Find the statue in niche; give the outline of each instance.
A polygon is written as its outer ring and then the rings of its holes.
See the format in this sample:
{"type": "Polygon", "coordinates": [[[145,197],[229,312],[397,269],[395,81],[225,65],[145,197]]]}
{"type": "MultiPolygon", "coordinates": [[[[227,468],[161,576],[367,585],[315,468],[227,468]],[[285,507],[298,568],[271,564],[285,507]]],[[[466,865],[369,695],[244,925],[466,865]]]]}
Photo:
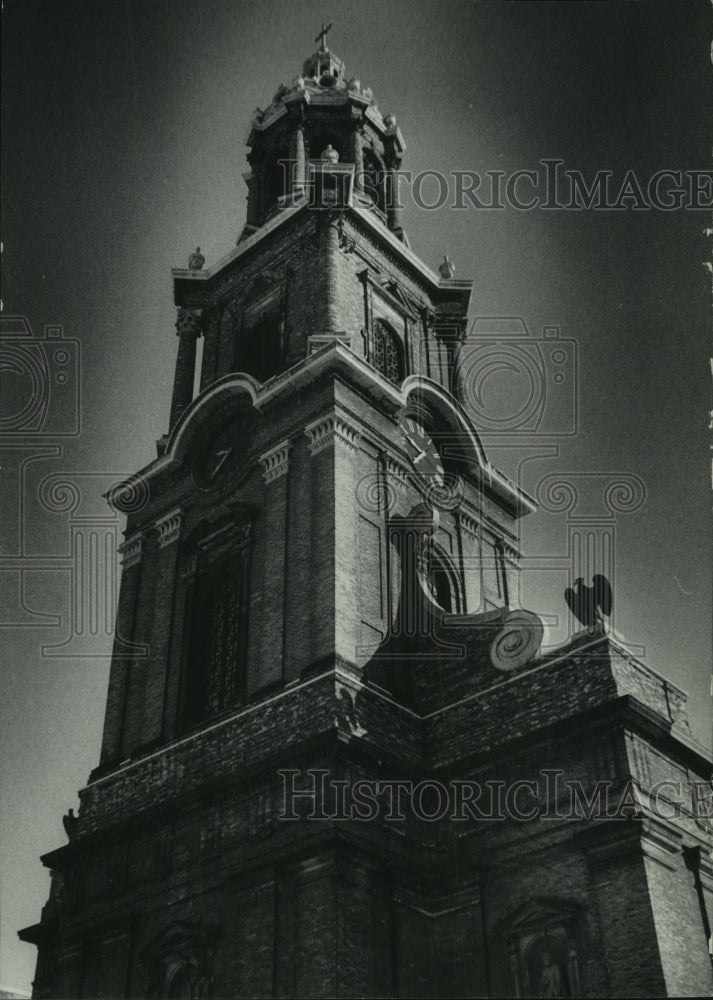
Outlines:
{"type": "Polygon", "coordinates": [[[530,996],[548,998],[564,998],[573,996],[567,968],[568,957],[566,941],[557,934],[548,933],[544,936],[536,938],[528,949],[527,961],[530,996]]]}
{"type": "Polygon", "coordinates": [[[559,965],[553,962],[549,952],[543,952],[542,957],[542,970],[540,974],[538,986],[538,997],[557,998],[564,997],[563,986],[563,978],[559,965]]]}

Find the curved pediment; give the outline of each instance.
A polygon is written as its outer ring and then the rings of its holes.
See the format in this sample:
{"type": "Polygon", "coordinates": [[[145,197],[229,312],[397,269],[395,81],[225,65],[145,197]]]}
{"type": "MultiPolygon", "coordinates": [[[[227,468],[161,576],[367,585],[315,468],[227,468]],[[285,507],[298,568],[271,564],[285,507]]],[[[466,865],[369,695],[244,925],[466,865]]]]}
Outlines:
{"type": "Polygon", "coordinates": [[[218,426],[222,421],[241,413],[255,415],[255,405],[261,385],[255,378],[244,373],[234,373],[226,376],[215,383],[205,392],[198,396],[185,411],[171,433],[164,457],[167,462],[180,462],[186,454],[203,435],[207,426],[218,426]]]}
{"type": "Polygon", "coordinates": [[[450,431],[454,439],[445,445],[452,450],[452,458],[457,462],[464,463],[474,475],[489,466],[483,445],[473,424],[456,398],[438,383],[422,376],[409,376],[403,381],[402,388],[405,409],[408,414],[412,408],[416,415],[424,412],[445,432],[450,431]]]}

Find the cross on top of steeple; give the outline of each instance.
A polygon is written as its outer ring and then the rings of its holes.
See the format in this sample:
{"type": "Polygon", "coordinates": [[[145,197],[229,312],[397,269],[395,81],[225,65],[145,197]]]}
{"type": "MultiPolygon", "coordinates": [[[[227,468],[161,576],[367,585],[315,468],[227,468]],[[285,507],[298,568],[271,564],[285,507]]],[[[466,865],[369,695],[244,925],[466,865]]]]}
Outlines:
{"type": "Polygon", "coordinates": [[[319,46],[303,64],[302,74],[303,78],[314,80],[325,86],[333,86],[339,81],[345,81],[345,68],[341,59],[334,53],[330,51],[326,41],[327,34],[333,27],[332,23],[323,23],[320,30],[314,40],[319,46]]]}
{"type": "Polygon", "coordinates": [[[323,21],[320,32],[317,35],[314,40],[316,42],[320,41],[320,49],[324,51],[326,48],[326,35],[332,27],[332,22],[325,26],[323,21]]]}

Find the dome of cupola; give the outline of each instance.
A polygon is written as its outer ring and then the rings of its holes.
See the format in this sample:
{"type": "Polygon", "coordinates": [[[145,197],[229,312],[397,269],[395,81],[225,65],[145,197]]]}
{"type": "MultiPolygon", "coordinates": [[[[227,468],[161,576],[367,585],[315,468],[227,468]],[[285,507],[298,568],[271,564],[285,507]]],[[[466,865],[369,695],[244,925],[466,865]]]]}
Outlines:
{"type": "Polygon", "coordinates": [[[327,48],[321,48],[304,61],[302,72],[302,79],[316,82],[321,87],[332,87],[339,85],[344,86],[345,74],[344,62],[327,48]]]}
{"type": "Polygon", "coordinates": [[[370,87],[362,87],[360,80],[355,77],[348,78],[344,61],[324,45],[304,61],[301,74],[295,77],[289,85],[281,83],[266,110],[257,108],[253,114],[252,128],[264,129],[284,113],[304,102],[308,104],[344,104],[351,101],[365,109],[369,108],[374,121],[388,128],[392,115],[382,118],[370,87]]]}
{"type": "Polygon", "coordinates": [[[251,172],[244,176],[249,187],[247,224],[241,239],[263,225],[282,209],[305,198],[316,163],[326,160],[345,168],[352,167],[354,197],[350,202],[373,210],[379,219],[400,238],[405,239],[395,210],[387,204],[392,172],[398,170],[405,145],[393,114],[382,116],[369,87],[363,87],[357,78],[348,78],[343,61],[327,47],[326,36],[332,25],[323,26],[315,41],[320,43],[318,49],[304,61],[301,74],[289,85],[281,84],[268,107],[253,113],[248,141],[251,172]],[[323,156],[324,149],[331,151],[328,157],[323,156]]]}

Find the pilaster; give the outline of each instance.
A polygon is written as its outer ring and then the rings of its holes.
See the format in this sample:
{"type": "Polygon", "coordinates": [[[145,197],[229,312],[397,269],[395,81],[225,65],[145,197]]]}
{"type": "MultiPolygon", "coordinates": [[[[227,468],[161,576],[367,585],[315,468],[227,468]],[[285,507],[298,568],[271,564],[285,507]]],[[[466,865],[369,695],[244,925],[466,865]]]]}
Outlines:
{"type": "MultiPolygon", "coordinates": [[[[129,672],[129,660],[126,654],[118,656],[118,648],[130,647],[134,634],[137,598],[141,581],[141,563],[145,545],[144,533],[138,532],[128,536],[119,549],[122,560],[122,572],[115,630],[115,650],[112,662],[106,706],[100,766],[107,765],[120,757],[121,739],[129,672]]],[[[139,652],[134,649],[133,656],[139,652]]]]}
{"type": "Polygon", "coordinates": [[[263,567],[263,595],[261,619],[261,638],[259,663],[260,675],[251,678],[251,688],[259,689],[284,680],[284,664],[285,654],[284,643],[286,576],[287,572],[286,555],[288,526],[287,521],[289,480],[289,460],[292,446],[290,440],[284,440],[261,455],[259,460],[263,468],[264,492],[264,526],[269,535],[265,540],[263,567]]]}
{"type": "Polygon", "coordinates": [[[181,641],[182,635],[174,633],[173,622],[174,602],[176,597],[179,542],[185,512],[178,508],[170,511],[155,522],[154,527],[157,536],[156,569],[156,584],[153,627],[151,633],[151,656],[148,662],[143,710],[142,743],[149,744],[159,740],[164,733],[164,711],[167,676],[172,641],[181,641]]]}

